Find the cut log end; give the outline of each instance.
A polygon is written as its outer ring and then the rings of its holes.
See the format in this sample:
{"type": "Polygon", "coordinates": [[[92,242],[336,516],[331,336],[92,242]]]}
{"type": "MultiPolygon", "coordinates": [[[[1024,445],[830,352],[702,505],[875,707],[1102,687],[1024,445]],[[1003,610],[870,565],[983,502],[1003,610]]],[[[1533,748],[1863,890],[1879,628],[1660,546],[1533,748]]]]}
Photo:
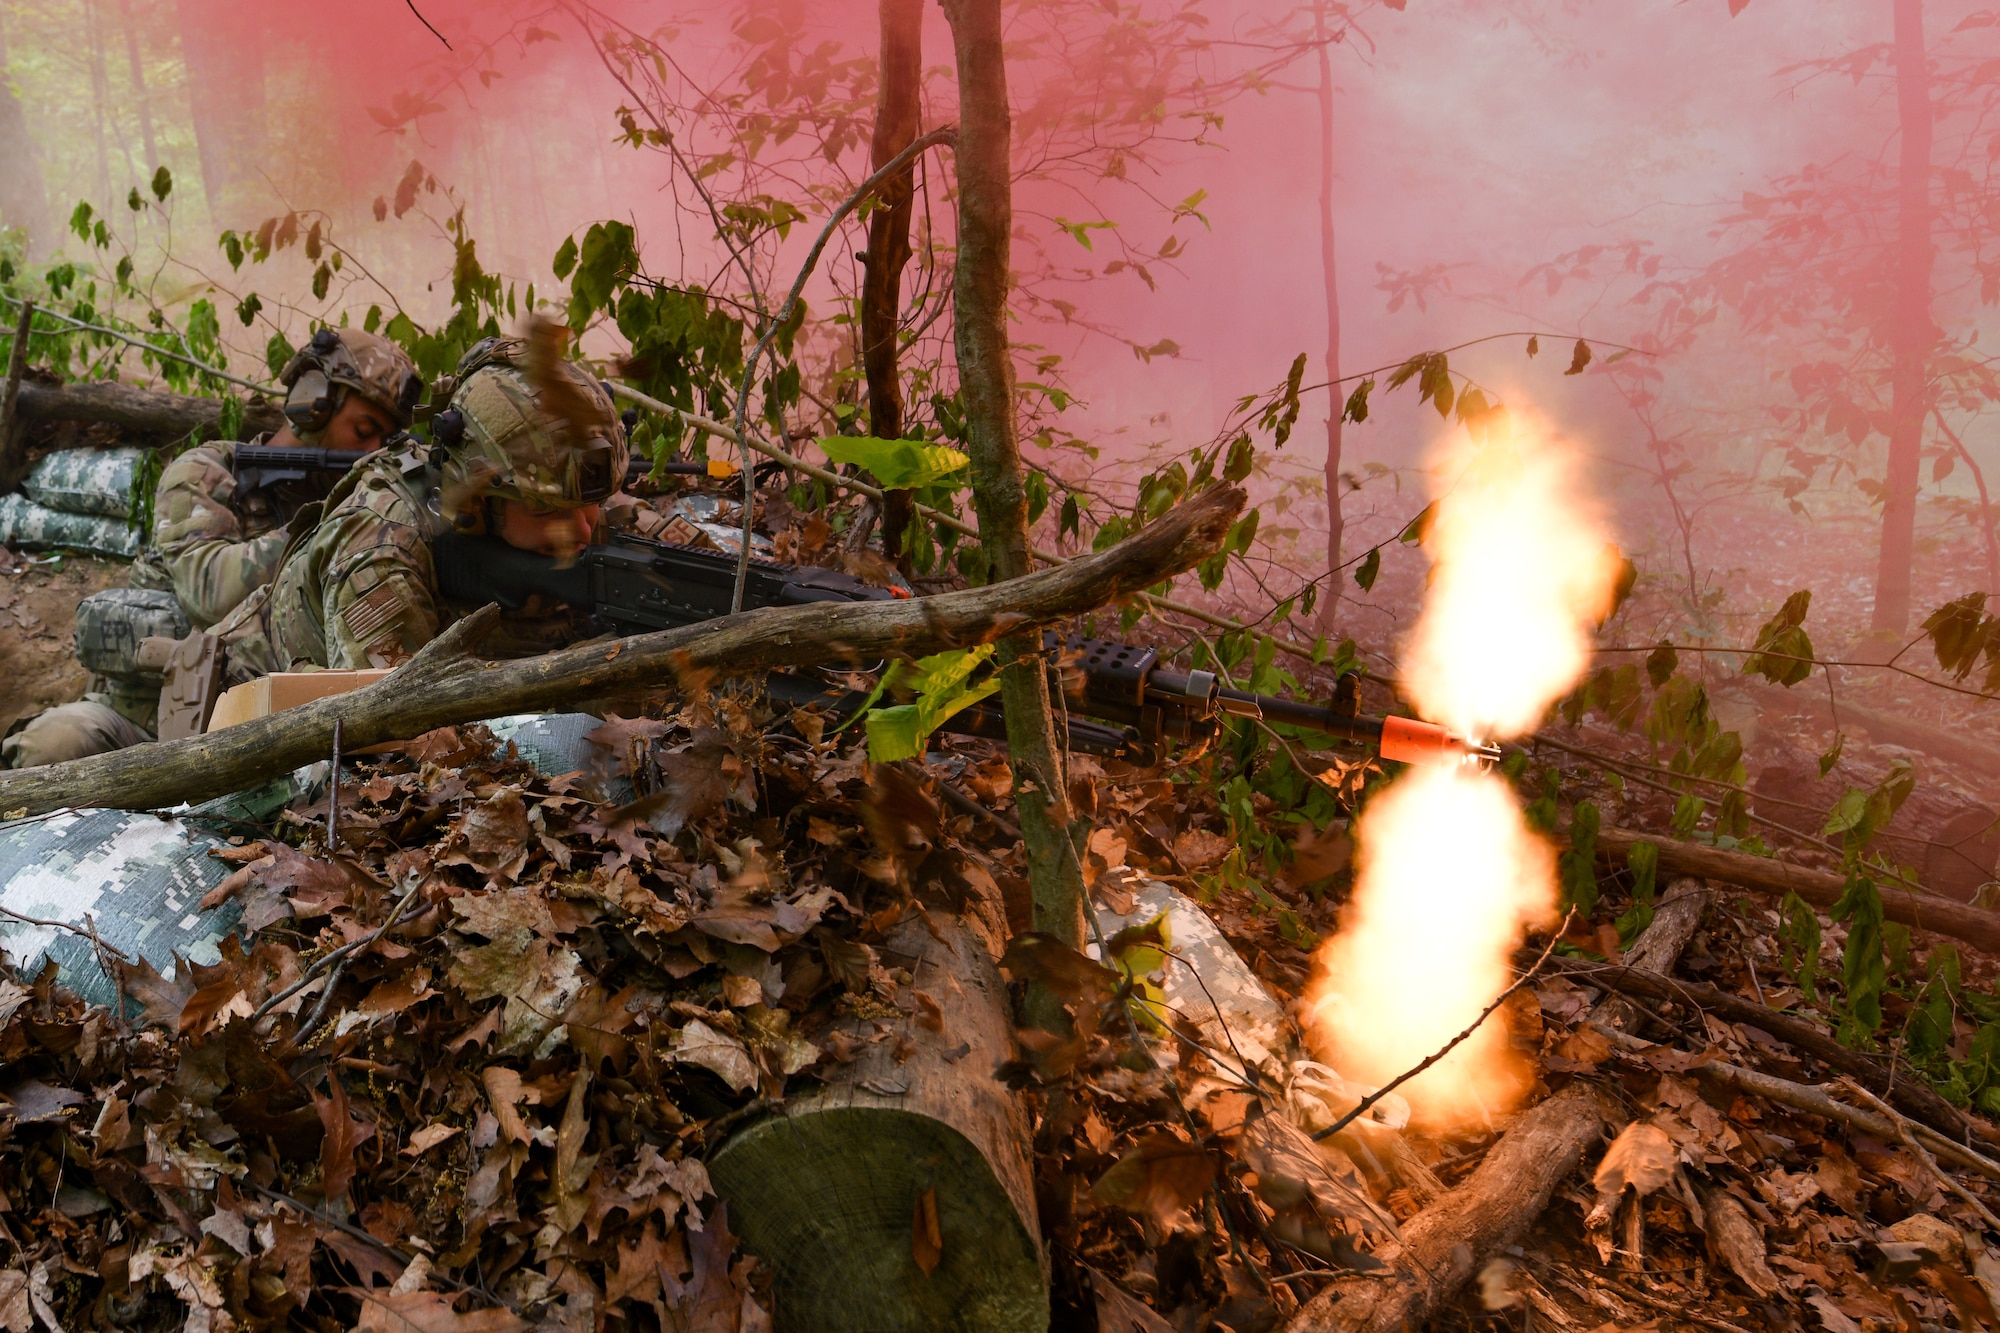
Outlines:
{"type": "Polygon", "coordinates": [[[828,1063],[826,1088],[790,1102],[784,1115],[749,1126],[727,1141],[709,1163],[710,1176],[744,1245],[775,1268],[773,1319],[781,1333],[920,1333],[936,1329],[1005,1333],[1046,1330],[1050,1309],[1026,1149],[1029,1127],[1019,1100],[992,1073],[1013,1051],[1008,996],[992,959],[962,919],[941,915],[902,922],[879,947],[882,963],[910,972],[911,1014],[882,1035],[874,1022],[849,1019],[843,1032],[858,1048],[849,1064],[828,1063]]]}
{"type": "Polygon", "coordinates": [[[1035,1240],[984,1155],[965,1135],[929,1115],[877,1105],[819,1106],[753,1126],[735,1136],[710,1163],[710,1174],[746,1247],[775,1268],[774,1316],[780,1329],[863,1330],[1039,1330],[1047,1327],[1048,1301],[1035,1240]],[[937,1224],[936,1266],[928,1275],[918,1263],[920,1201],[934,1189],[937,1224]]]}

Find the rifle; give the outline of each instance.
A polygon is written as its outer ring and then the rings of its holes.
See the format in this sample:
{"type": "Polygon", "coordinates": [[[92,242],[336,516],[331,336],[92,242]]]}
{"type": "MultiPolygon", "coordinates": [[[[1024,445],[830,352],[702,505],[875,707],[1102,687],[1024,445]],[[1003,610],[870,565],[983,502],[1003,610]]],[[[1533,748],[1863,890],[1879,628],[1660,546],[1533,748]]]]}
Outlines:
{"type": "MultiPolygon", "coordinates": [[[[1126,759],[1143,766],[1157,762],[1163,742],[1206,744],[1229,716],[1297,726],[1375,749],[1385,758],[1411,762],[1450,756],[1497,757],[1497,750],[1412,718],[1362,716],[1349,700],[1320,706],[1224,687],[1213,671],[1164,671],[1158,649],[1044,631],[1044,647],[1055,660],[1054,681],[1073,716],[1067,722],[1068,744],[1082,752],[1126,759]]],[[[584,612],[609,632],[625,635],[679,627],[729,614],[738,559],[736,555],[619,533],[606,543],[588,546],[567,564],[484,537],[445,532],[434,539],[433,555],[440,591],[449,601],[518,611],[534,596],[584,612]]],[[[838,571],[751,558],[744,600],[746,608],[910,597],[903,589],[877,587],[838,571]]],[[[848,719],[869,700],[866,694],[775,671],[767,677],[767,692],[782,703],[818,705],[848,719]]],[[[992,701],[981,701],[952,716],[942,730],[1005,740],[1004,714],[992,701]]]]}
{"type": "MultiPolygon", "coordinates": [[[[239,491],[249,492],[278,484],[317,481],[327,484],[372,454],[374,450],[346,450],[314,447],[237,444],[233,451],[233,472],[239,491]]],[[[724,478],[736,475],[736,465],[722,460],[698,461],[672,460],[657,464],[635,454],[629,457],[625,486],[629,487],[656,470],[666,475],[724,478]]],[[[396,448],[417,441],[403,431],[385,439],[383,448],[396,448]]]]}

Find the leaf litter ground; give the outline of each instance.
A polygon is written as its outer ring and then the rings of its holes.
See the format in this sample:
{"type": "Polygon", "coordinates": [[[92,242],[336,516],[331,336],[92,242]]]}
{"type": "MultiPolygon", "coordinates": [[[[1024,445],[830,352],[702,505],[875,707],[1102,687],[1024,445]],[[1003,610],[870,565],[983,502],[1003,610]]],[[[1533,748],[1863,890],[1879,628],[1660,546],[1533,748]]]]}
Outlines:
{"type": "MultiPolygon", "coordinates": [[[[1172,944],[1142,929],[1103,942],[1095,960],[1031,934],[1018,840],[939,797],[941,780],[1006,819],[1006,764],[983,742],[952,742],[923,766],[876,766],[809,718],[780,727],[731,697],[659,715],[604,723],[597,771],[541,777],[478,726],[445,731],[349,768],[338,795],[338,855],[327,854],[325,799],[283,813],[275,837],[240,840],[224,885],[257,933],[209,966],[122,970],[129,1020],[83,1005],[44,974],[0,982],[0,1226],[15,1253],[0,1275],[0,1323],[11,1333],[93,1327],[218,1331],[287,1325],[455,1333],[766,1328],[768,1270],[738,1246],[702,1163],[731,1132],[855,1058],[858,1039],[900,1045],[937,1009],[876,947],[910,912],[963,913],[1016,982],[1046,985],[1064,1005],[1001,1069],[1033,1110],[1036,1185],[1059,1329],[1273,1329],[1338,1271],[1373,1269],[1396,1227],[1475,1170],[1508,1121],[1442,1138],[1349,1131],[1322,1146],[1307,1135],[1343,1106],[1338,1078],[1265,1067],[1161,1007],[1148,979],[1172,944]]],[[[1600,1081],[1624,1105],[1630,1125],[1586,1161],[1520,1243],[1492,1258],[1441,1322],[1453,1326],[1875,1328],[1992,1327],[1997,1266],[1973,1209],[1906,1145],[1712,1086],[1701,1071],[1719,1060],[1817,1084],[1831,1074],[1757,1026],[1655,1005],[1647,1046],[1618,1048],[1585,1022],[1596,993],[1569,973],[1545,975],[1502,1014],[1516,1045],[1539,1063],[1538,1099],[1576,1078],[1600,1081]]],[[[1310,974],[1309,944],[1335,927],[1347,849],[1338,835],[1301,836],[1292,869],[1248,893],[1217,877],[1233,840],[1201,770],[1137,773],[1078,759],[1075,796],[1097,819],[1086,865],[1098,899],[1118,908],[1143,876],[1194,893],[1273,995],[1292,1003],[1310,974]]],[[[1827,921],[1819,1007],[1784,977],[1768,904],[1719,895],[1681,963],[1682,975],[1818,1016],[1838,986],[1840,927],[1827,921]]],[[[1630,903],[1614,878],[1578,944],[1603,949],[1630,903]]],[[[1628,788],[1620,823],[1664,828],[1671,801],[1628,788]]],[[[911,1255],[929,1273],[946,1239],[918,1200],[911,1255]]],[[[1941,943],[1918,936],[1903,966],[1918,977],[1941,943]]],[[[1946,1019],[1960,1053],[1979,1025],[1969,1008],[1946,1019]]],[[[1961,985],[1975,986],[1988,965],[1968,954],[1961,985]]]]}

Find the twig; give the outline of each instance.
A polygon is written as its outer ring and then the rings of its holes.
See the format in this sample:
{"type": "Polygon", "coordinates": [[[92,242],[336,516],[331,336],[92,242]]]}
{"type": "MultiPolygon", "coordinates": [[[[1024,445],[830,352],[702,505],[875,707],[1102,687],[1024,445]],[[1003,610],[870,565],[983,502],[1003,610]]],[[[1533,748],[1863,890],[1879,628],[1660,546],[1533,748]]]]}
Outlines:
{"type": "Polygon", "coordinates": [[[424,15],[417,7],[414,0],[406,0],[406,4],[412,13],[448,50],[452,49],[450,42],[444,36],[424,15]]]}
{"type": "Polygon", "coordinates": [[[986,807],[952,784],[940,778],[936,781],[941,795],[951,804],[968,814],[984,819],[994,826],[1001,834],[1017,842],[1025,836],[1020,828],[986,807]]]}
{"type": "MultiPolygon", "coordinates": [[[[800,269],[784,304],[773,315],[768,326],[755,345],[743,373],[734,426],[739,437],[747,440],[747,410],[759,362],[776,333],[792,318],[805,284],[837,226],[878,187],[933,145],[956,142],[956,126],[937,129],[916,139],[863,181],[829,218],[800,269]]],[[[750,560],[756,490],[754,472],[746,446],[743,455],[742,539],[731,606],[732,612],[742,611],[750,560]]]]}
{"type": "Polygon", "coordinates": [[[126,998],[121,971],[112,965],[108,948],[97,932],[92,914],[85,913],[84,921],[100,968],[113,983],[116,1003],[115,1012],[121,1024],[126,1020],[126,998]]]}
{"type": "MultiPolygon", "coordinates": [[[[260,384],[234,375],[191,357],[166,350],[154,344],[115,329],[76,320],[47,309],[39,309],[34,313],[69,326],[70,331],[90,332],[109,336],[158,356],[186,364],[214,377],[230,382],[257,393],[267,395],[273,392],[272,386],[260,384]]],[[[0,299],[15,304],[24,304],[16,298],[0,293],[0,299]]]]}
{"type": "Polygon", "coordinates": [[[98,949],[129,965],[132,960],[122,952],[103,942],[93,928],[83,928],[70,923],[34,917],[0,905],[0,914],[30,924],[70,932],[88,940],[98,949]]]}
{"type": "Polygon", "coordinates": [[[340,774],[342,755],[343,719],[336,717],[333,723],[331,768],[329,784],[329,806],[327,814],[326,839],[329,856],[337,855],[338,849],[338,825],[340,774]]]}
{"type": "MultiPolygon", "coordinates": [[[[269,1200],[289,1206],[317,1223],[337,1230],[407,1265],[413,1263],[416,1257],[388,1244],[361,1228],[315,1209],[293,1196],[258,1185],[255,1181],[245,1180],[245,1187],[269,1200]]],[[[500,1295],[485,1287],[465,1282],[433,1267],[432,1277],[466,1293],[480,1296],[497,1306],[520,1314],[520,1309],[500,1295]]]]}
{"type": "Polygon", "coordinates": [[[1838,1084],[1864,1100],[1878,1112],[1889,1118],[1899,1139],[1940,1183],[1970,1206],[1993,1233],[2000,1236],[2000,1220],[1977,1197],[1941,1167],[1934,1156],[1920,1144],[1911,1129],[1911,1121],[1851,1078],[1843,1077],[1838,1084]]]}
{"type": "MultiPolygon", "coordinates": [[[[613,395],[647,410],[671,416],[685,426],[771,458],[794,471],[839,489],[845,489],[880,502],[884,491],[860,478],[844,476],[812,463],[729,425],[689,412],[619,382],[610,383],[613,395]]],[[[1253,627],[1173,598],[1146,593],[1133,593],[1133,600],[1154,614],[1172,612],[1225,631],[1243,632],[1253,627]]],[[[978,540],[978,529],[957,516],[920,504],[916,511],[930,522],[962,536],[978,540]]],[[[1315,666],[1321,664],[1312,647],[1271,635],[1276,648],[1315,666]]],[[[1053,567],[1068,564],[1073,558],[1038,546],[1029,548],[1033,559],[1053,567]]]]}
{"type": "MultiPolygon", "coordinates": [[[[428,904],[420,903],[409,911],[398,915],[394,908],[400,908],[420,886],[421,880],[413,878],[410,884],[396,901],[387,920],[368,936],[331,950],[315,959],[298,981],[269,998],[250,1015],[249,1022],[255,1025],[276,1006],[302,990],[322,971],[371,945],[391,929],[415,918],[428,908],[428,904]]],[[[330,980],[328,987],[329,994],[333,984],[330,980]]]]}
{"type": "Polygon", "coordinates": [[[1482,1011],[1472,1023],[1437,1051],[1364,1098],[1350,1111],[1330,1126],[1312,1135],[1315,1140],[1324,1140],[1341,1131],[1394,1089],[1430,1068],[1470,1037],[1508,1000],[1536,976],[1549,959],[1576,913],[1573,906],[1556,930],[1552,932],[1548,944],[1536,962],[1482,1011]]]}

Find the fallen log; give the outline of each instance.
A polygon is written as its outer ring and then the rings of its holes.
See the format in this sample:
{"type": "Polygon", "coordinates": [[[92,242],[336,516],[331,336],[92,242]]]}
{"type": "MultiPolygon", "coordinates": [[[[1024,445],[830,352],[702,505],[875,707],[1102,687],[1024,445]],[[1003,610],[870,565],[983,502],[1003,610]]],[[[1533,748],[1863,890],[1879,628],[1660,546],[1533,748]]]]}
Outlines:
{"type": "MultiPolygon", "coordinates": [[[[1828,1085],[1803,1084],[1721,1061],[1712,1061],[1692,1066],[1689,1072],[1703,1081],[1723,1090],[1744,1093],[1838,1122],[1887,1141],[1899,1137],[1895,1120],[1876,1111],[1855,1107],[1833,1097],[1828,1085]]],[[[2000,1181],[2000,1164],[1918,1122],[1903,1118],[1926,1149],[1940,1159],[2000,1181]]],[[[1655,1044],[1606,1028],[1598,1028],[1617,1047],[1637,1053],[1658,1048],[1655,1044]]]]}
{"type": "MultiPolygon", "coordinates": [[[[1817,909],[1831,909],[1845,890],[1845,880],[1839,875],[1797,866],[1776,860],[1637,831],[1607,828],[1597,834],[1599,853],[1621,866],[1633,845],[1649,841],[1659,848],[1659,869],[1666,873],[1692,875],[1767,894],[1794,893],[1817,909]]],[[[1878,879],[1877,884],[1887,919],[1962,941],[2000,956],[2000,914],[1878,879]]]]}
{"type": "MultiPolygon", "coordinates": [[[[2000,748],[1992,740],[1964,732],[1952,731],[1842,700],[1836,708],[1839,727],[1858,727],[1879,742],[1919,751],[2000,778],[2000,748]]],[[[1755,686],[1752,691],[1762,707],[1779,712],[1807,711],[1831,722],[1835,719],[1821,693],[1789,692],[1774,686],[1755,686]]]]}
{"type": "Polygon", "coordinates": [[[1614,1100],[1595,1084],[1579,1080],[1518,1117],[1468,1180],[1401,1225],[1402,1241],[1375,1256],[1391,1265],[1387,1273],[1339,1278],[1298,1312],[1288,1327],[1290,1333],[1398,1333],[1423,1326],[1471,1279],[1484,1257],[1517,1237],[1539,1217],[1561,1179],[1581,1161],[1584,1150],[1622,1116],[1614,1100]]]}
{"type": "Polygon", "coordinates": [[[878,948],[883,965],[910,971],[911,1013],[890,1023],[850,1015],[837,1026],[859,1051],[848,1064],[831,1064],[824,1090],[788,1101],[781,1113],[736,1132],[708,1162],[710,1178],[746,1248],[772,1264],[772,1320],[779,1333],[926,1333],[932,1329],[1031,1330],[1047,1327],[1049,1298],[1039,1243],[1026,1111],[992,1070],[1013,1055],[1007,992],[990,953],[964,921],[948,915],[918,913],[894,929],[878,948]]]}
{"type": "MultiPolygon", "coordinates": [[[[1874,847],[1893,862],[1919,869],[1927,889],[1958,901],[1971,901],[1982,886],[1994,880],[2000,861],[2000,812],[1937,780],[1934,774],[1920,772],[1917,784],[1878,835],[1874,847]]],[[[1759,814],[1806,836],[1817,834],[1846,789],[1874,787],[1887,773],[1887,768],[1842,760],[1824,779],[1820,775],[1817,757],[1799,746],[1778,742],[1759,744],[1757,770],[1751,784],[1759,814]]]]}
{"type": "MultiPolygon", "coordinates": [[[[22,422],[71,421],[108,424],[133,431],[169,436],[185,436],[199,429],[215,434],[221,427],[224,399],[214,397],[192,396],[109,381],[55,384],[21,381],[16,409],[22,422]]],[[[264,432],[275,432],[285,424],[280,407],[261,397],[243,403],[242,439],[264,432]]]]}
{"type": "Polygon", "coordinates": [[[1726,1021],[1754,1026],[1825,1065],[1852,1076],[1875,1091],[1886,1093],[1901,1112],[1949,1137],[1963,1141],[1969,1133],[2000,1145],[2000,1131],[1965,1115],[1912,1077],[1892,1078],[1889,1071],[1874,1058],[1849,1048],[1807,1021],[1705,983],[1679,980],[1636,968],[1558,958],[1550,961],[1550,968],[1589,985],[1659,1001],[1672,1002],[1717,1015],[1726,1021]]]}
{"type": "Polygon", "coordinates": [[[15,818],[67,807],[152,808],[202,800],[246,788],[327,755],[338,719],[349,751],[416,736],[438,727],[517,713],[560,711],[581,699],[792,666],[822,666],[844,660],[858,664],[985,643],[1093,610],[1182,573],[1219,548],[1246,496],[1235,486],[1205,491],[1106,551],[1003,583],[915,599],[763,608],[695,625],[499,663],[475,655],[500,620],[491,605],[453,625],[404,665],[374,685],[196,737],[158,742],[62,764],[0,773],[0,817],[15,818]]]}
{"type": "MultiPolygon", "coordinates": [[[[1309,1301],[1288,1324],[1288,1333],[1399,1333],[1424,1326],[1467,1284],[1485,1258],[1514,1239],[1537,1220],[1563,1178],[1579,1164],[1589,1146],[1625,1117],[1617,1101],[1595,1083],[1579,1079],[1518,1116],[1468,1179],[1402,1225],[1400,1241],[1375,1256],[1388,1265],[1387,1272],[1339,1278],[1309,1301]]],[[[1673,884],[1651,923],[1631,952],[1668,973],[1698,925],[1708,894],[1699,882],[1673,884]]],[[[1600,1008],[1612,1031],[1633,1023],[1641,1011],[1615,996],[1600,1008]]]]}

